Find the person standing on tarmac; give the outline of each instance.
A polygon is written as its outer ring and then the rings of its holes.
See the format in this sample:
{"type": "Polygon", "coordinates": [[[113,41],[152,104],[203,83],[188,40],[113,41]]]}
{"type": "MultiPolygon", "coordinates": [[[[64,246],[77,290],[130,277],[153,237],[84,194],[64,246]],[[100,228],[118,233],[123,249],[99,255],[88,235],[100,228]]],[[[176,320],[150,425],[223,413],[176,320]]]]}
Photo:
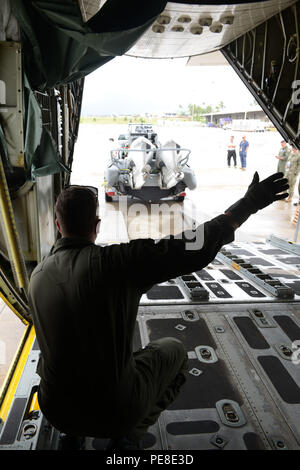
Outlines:
{"type": "Polygon", "coordinates": [[[286,202],[290,202],[292,200],[294,192],[294,188],[296,183],[297,178],[300,172],[300,153],[298,149],[296,147],[292,146],[290,155],[286,165],[286,171],[285,175],[288,180],[289,188],[289,195],[287,199],[286,198],[286,202]]]}
{"type": "Polygon", "coordinates": [[[287,141],[282,140],[281,143],[281,148],[279,151],[278,155],[276,155],[276,157],[279,161],[278,162],[277,168],[277,172],[281,172],[285,174],[286,168],[286,164],[289,157],[291,153],[291,151],[286,142],[287,141]]]}
{"type": "Polygon", "coordinates": [[[245,171],[246,169],[247,161],[247,154],[249,146],[249,142],[247,141],[245,136],[243,136],[239,146],[239,153],[241,164],[241,169],[245,171]]]}
{"type": "Polygon", "coordinates": [[[160,414],[175,400],[187,378],[188,356],[183,344],[175,338],[163,338],[150,342],[146,347],[133,352],[133,338],[140,298],[154,285],[204,268],[213,260],[222,246],[233,241],[235,230],[253,214],[277,200],[286,198],[288,186],[282,173],[277,173],[260,182],[257,171],[244,196],[220,215],[190,231],[157,241],[150,239],[141,239],[103,247],[95,244],[100,222],[98,215],[98,199],[92,187],[72,186],[62,191],[56,202],[56,224],[61,235],[46,258],[33,270],[29,285],[29,302],[38,343],[41,353],[37,371],[41,378],[38,391],[38,399],[41,410],[48,421],[57,429],[72,436],[86,436],[110,439],[108,450],[126,450],[142,448],[142,438],[148,428],[156,422],[160,414]]]}
{"type": "Polygon", "coordinates": [[[234,136],[232,136],[231,135],[230,140],[227,146],[227,162],[229,169],[231,166],[231,158],[233,158],[234,166],[234,168],[237,168],[236,155],[236,145],[234,141],[234,136]]]}

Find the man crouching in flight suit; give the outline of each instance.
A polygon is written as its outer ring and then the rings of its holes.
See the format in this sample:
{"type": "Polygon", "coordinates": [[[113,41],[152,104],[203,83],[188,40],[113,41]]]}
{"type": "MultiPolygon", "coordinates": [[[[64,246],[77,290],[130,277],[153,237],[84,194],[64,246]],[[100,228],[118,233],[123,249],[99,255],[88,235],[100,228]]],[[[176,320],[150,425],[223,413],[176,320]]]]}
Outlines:
{"type": "Polygon", "coordinates": [[[55,428],[68,435],[110,438],[109,450],[136,449],[141,447],[141,439],[149,427],[156,422],[159,416],[176,398],[187,377],[187,354],[181,342],[174,338],[164,338],[151,342],[143,349],[133,353],[133,337],[140,297],[155,284],[202,269],[212,261],[222,246],[234,240],[234,231],[253,214],[277,200],[287,198],[288,184],[282,173],[277,173],[260,182],[256,172],[246,194],[224,213],[200,226],[195,231],[202,230],[204,235],[202,247],[195,249],[186,249],[186,242],[191,243],[190,234],[160,240],[140,239],[121,244],[102,247],[95,245],[99,220],[97,215],[98,199],[89,187],[71,186],[60,194],[56,203],[57,227],[62,236],[55,244],[48,255],[32,272],[29,289],[29,297],[32,315],[41,354],[37,371],[41,378],[38,394],[39,404],[44,415],[55,428]]]}

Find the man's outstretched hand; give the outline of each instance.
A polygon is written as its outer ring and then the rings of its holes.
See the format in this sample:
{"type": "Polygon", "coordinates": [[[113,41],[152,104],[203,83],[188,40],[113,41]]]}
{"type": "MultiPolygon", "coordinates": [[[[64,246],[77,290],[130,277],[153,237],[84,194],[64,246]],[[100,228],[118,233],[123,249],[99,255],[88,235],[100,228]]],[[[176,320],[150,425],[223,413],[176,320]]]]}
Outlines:
{"type": "Polygon", "coordinates": [[[244,197],[238,201],[224,212],[231,215],[238,225],[240,225],[252,214],[256,213],[257,211],[266,207],[275,201],[285,199],[288,195],[287,191],[289,187],[287,178],[283,178],[284,174],[280,172],[272,175],[260,182],[258,173],[256,171],[253,178],[244,197]]]}
{"type": "Polygon", "coordinates": [[[289,188],[288,181],[286,178],[283,178],[284,174],[280,172],[272,175],[260,182],[259,181],[259,176],[257,172],[255,172],[253,179],[244,197],[249,204],[253,209],[253,213],[257,212],[257,211],[266,207],[275,201],[279,200],[284,199],[288,197],[288,193],[282,193],[289,188]]]}

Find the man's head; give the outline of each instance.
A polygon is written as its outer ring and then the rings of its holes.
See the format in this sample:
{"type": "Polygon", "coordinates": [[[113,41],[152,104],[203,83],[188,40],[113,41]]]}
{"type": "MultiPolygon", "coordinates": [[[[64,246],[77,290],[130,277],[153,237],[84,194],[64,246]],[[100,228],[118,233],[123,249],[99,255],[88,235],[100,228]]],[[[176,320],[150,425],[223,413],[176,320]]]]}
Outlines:
{"type": "Polygon", "coordinates": [[[281,142],[282,149],[283,148],[285,148],[287,144],[283,139],[281,142]]]}
{"type": "Polygon", "coordinates": [[[61,192],[56,202],[56,224],[63,237],[75,237],[86,238],[94,242],[97,236],[97,226],[100,221],[98,214],[98,198],[94,192],[86,187],[82,186],[71,186],[61,192]]]}
{"type": "Polygon", "coordinates": [[[246,136],[243,136],[242,139],[244,142],[246,140],[246,136]]]}
{"type": "Polygon", "coordinates": [[[232,142],[234,140],[234,136],[231,136],[230,139],[232,142]]]}

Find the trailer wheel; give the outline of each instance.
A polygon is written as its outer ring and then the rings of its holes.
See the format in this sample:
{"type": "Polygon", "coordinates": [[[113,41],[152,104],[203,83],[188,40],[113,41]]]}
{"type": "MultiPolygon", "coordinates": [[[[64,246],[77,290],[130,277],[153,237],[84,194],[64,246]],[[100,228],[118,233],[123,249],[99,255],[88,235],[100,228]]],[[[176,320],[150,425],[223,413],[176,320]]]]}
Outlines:
{"type": "Polygon", "coordinates": [[[111,196],[107,195],[107,193],[105,193],[105,201],[108,202],[112,202],[113,200],[111,196]]]}

